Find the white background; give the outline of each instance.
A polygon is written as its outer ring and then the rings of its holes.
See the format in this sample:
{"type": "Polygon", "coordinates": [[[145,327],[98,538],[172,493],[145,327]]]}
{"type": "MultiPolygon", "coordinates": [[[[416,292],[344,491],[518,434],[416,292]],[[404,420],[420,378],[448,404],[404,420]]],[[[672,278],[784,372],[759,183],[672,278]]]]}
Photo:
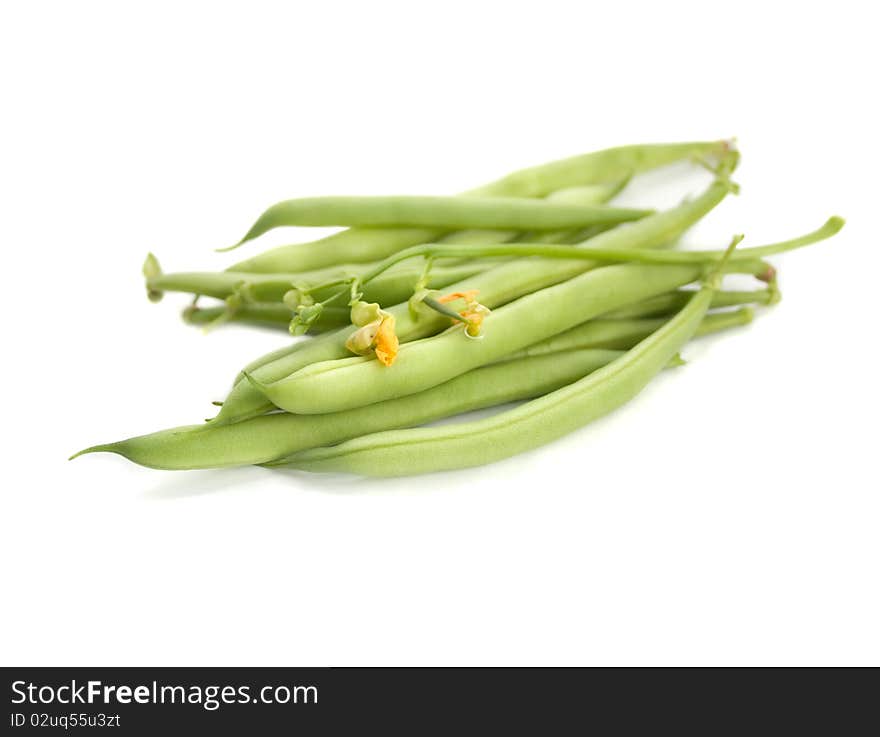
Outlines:
{"type": "MultiPolygon", "coordinates": [[[[0,17],[3,285],[2,663],[7,665],[646,664],[880,664],[876,344],[877,194],[876,27],[860,3],[450,3],[98,3],[5,2],[0,17]],[[627,408],[551,446],[486,468],[389,482],[274,474],[262,469],[167,473],[142,469],[109,454],[65,461],[78,447],[202,419],[241,365],[285,339],[274,332],[229,328],[204,336],[177,319],[184,297],[148,304],[139,272],[144,253],[154,249],[168,270],[221,268],[244,255],[211,252],[237,238],[264,206],[289,196],[338,193],[454,193],[530,164],[620,143],[734,136],[742,149],[741,196],[722,204],[686,241],[719,247],[740,230],[752,245],[807,232],[837,212],[850,222],[836,240],[778,259],[784,300],[747,329],[689,347],[687,367],[664,375],[627,408]]],[[[667,206],[707,181],[699,174],[636,186],[625,201],[667,206]]],[[[283,231],[248,247],[247,254],[292,238],[283,231]]]]}

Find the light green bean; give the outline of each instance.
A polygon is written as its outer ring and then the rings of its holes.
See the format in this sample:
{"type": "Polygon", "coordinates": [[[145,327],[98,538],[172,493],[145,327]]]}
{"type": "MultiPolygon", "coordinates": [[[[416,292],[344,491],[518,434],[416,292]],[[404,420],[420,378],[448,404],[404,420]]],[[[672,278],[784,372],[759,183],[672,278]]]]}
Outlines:
{"type": "MultiPolygon", "coordinates": [[[[287,330],[291,317],[291,310],[282,303],[266,303],[256,302],[237,305],[213,305],[209,306],[191,305],[184,309],[182,315],[184,321],[190,324],[211,329],[227,322],[244,323],[287,330]]],[[[338,329],[344,325],[350,324],[350,312],[349,308],[328,307],[314,326],[316,332],[338,329]]]]}
{"type": "Polygon", "coordinates": [[[329,196],[286,200],[273,205],[263,213],[236,246],[258,237],[278,227],[302,226],[409,227],[413,226],[449,230],[467,229],[556,230],[601,224],[626,222],[639,219],[652,213],[648,210],[595,206],[589,207],[521,198],[500,197],[484,198],[426,196],[329,196]]]}
{"type": "Polygon", "coordinates": [[[619,356],[619,351],[591,350],[568,352],[496,364],[473,371],[425,392],[346,412],[320,415],[269,414],[229,425],[200,425],[181,427],[88,448],[80,453],[107,452],[117,453],[138,464],[154,468],[173,470],[220,467],[264,463],[308,448],[337,442],[380,430],[417,425],[455,414],[540,395],[574,381],[619,356]]]}
{"type": "MultiPolygon", "coordinates": [[[[618,319],[645,318],[665,316],[678,311],[683,308],[694,293],[692,290],[678,290],[666,294],[660,295],[602,315],[602,319],[618,319]]],[[[771,305],[779,301],[780,294],[777,288],[738,291],[734,290],[720,290],[715,293],[711,304],[712,308],[732,307],[746,304],[771,305]]]]}
{"type": "MultiPolygon", "coordinates": [[[[161,273],[147,280],[147,289],[155,293],[170,292],[182,292],[221,299],[237,294],[247,301],[260,302],[281,302],[286,294],[296,286],[320,285],[296,274],[253,274],[228,272],[189,272],[161,273]]],[[[365,300],[374,301],[394,299],[394,303],[407,299],[423,270],[421,266],[401,263],[399,268],[388,270],[364,287],[365,300]]],[[[439,288],[474,275],[491,267],[490,260],[472,259],[455,265],[438,265],[429,272],[428,287],[439,288]]],[[[336,292],[334,288],[319,287],[311,292],[317,300],[326,298],[336,292]]],[[[358,276],[359,270],[353,270],[347,274],[342,273],[331,278],[331,283],[358,276]]]]}
{"type": "MultiPolygon", "coordinates": [[[[599,348],[618,350],[628,349],[660,328],[667,322],[669,318],[659,317],[650,318],[606,319],[593,319],[559,334],[535,343],[508,356],[506,360],[532,356],[537,356],[564,351],[599,348]]],[[[694,336],[700,336],[739,326],[748,324],[753,320],[754,310],[749,307],[743,307],[733,310],[706,314],[694,336]]]]}

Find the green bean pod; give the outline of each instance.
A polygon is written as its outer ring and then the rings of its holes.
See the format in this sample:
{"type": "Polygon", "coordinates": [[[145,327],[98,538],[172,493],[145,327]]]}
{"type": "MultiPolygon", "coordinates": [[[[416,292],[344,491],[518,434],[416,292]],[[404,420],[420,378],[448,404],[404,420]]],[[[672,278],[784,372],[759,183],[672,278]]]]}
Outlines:
{"type": "MultiPolygon", "coordinates": [[[[693,290],[684,289],[657,296],[641,302],[603,314],[602,318],[615,320],[635,318],[647,318],[665,316],[678,311],[683,308],[694,294],[693,290]]],[[[747,304],[753,304],[766,306],[774,304],[781,298],[777,288],[751,290],[720,290],[715,293],[711,304],[712,308],[732,307],[747,304]]]]}
{"type": "MultiPolygon", "coordinates": [[[[730,191],[729,173],[737,162],[736,154],[730,154],[724,161],[719,175],[702,194],[675,207],[627,225],[604,232],[584,243],[604,248],[647,248],[665,245],[674,240],[723,200],[730,191]]],[[[478,288],[481,303],[491,308],[504,304],[518,297],[571,278],[589,270],[593,264],[585,261],[555,261],[547,259],[528,259],[508,263],[447,287],[450,292],[478,288]]],[[[266,384],[279,380],[314,362],[349,356],[345,343],[354,328],[348,328],[279,349],[252,362],[244,370],[257,382],[266,384]]],[[[249,382],[238,380],[213,422],[221,423],[238,421],[270,410],[273,404],[249,382]]],[[[395,316],[398,337],[404,342],[428,336],[442,330],[448,323],[440,315],[411,317],[407,303],[388,309],[395,316]]]]}
{"type": "Polygon", "coordinates": [[[188,306],[182,313],[183,320],[189,324],[211,328],[227,321],[236,321],[273,326],[286,325],[290,318],[291,310],[281,303],[250,303],[232,308],[226,305],[206,307],[193,305],[188,306]]]}
{"type": "MultiPolygon", "coordinates": [[[[191,305],[184,309],[182,316],[186,323],[211,329],[227,322],[246,323],[266,327],[271,327],[287,331],[292,314],[290,309],[282,303],[266,303],[256,302],[233,306],[225,305],[213,306],[191,305]]],[[[350,309],[342,307],[328,307],[312,327],[317,333],[329,330],[337,330],[341,327],[350,323],[350,309]]]]}
{"type": "MultiPolygon", "coordinates": [[[[627,350],[656,331],[668,321],[669,317],[652,317],[648,318],[604,319],[593,319],[559,334],[538,342],[508,356],[506,360],[532,356],[537,356],[564,351],[600,348],[606,349],[627,350]]],[[[754,319],[754,310],[750,307],[741,307],[734,310],[706,314],[694,335],[700,336],[739,326],[749,324],[754,319]]]]}
{"type": "MultiPolygon", "coordinates": [[[[671,144],[653,144],[616,147],[552,162],[516,172],[485,186],[465,193],[473,197],[545,197],[557,190],[581,186],[615,183],[636,174],[691,157],[712,158],[725,155],[730,145],[724,141],[671,144]]],[[[361,262],[381,259],[403,248],[436,240],[445,234],[441,230],[420,228],[397,229],[379,228],[352,228],[312,242],[277,247],[233,265],[230,270],[253,272],[298,272],[326,267],[339,262],[361,262]]]]}
{"type": "Polygon", "coordinates": [[[403,344],[393,366],[387,367],[371,357],[353,357],[312,364],[281,380],[270,384],[254,383],[276,407],[292,413],[311,414],[341,411],[421,391],[575,326],[599,314],[682,286],[699,279],[703,272],[699,267],[628,264],[610,266],[585,273],[560,284],[531,293],[489,314],[483,322],[482,334],[479,339],[468,339],[463,325],[459,324],[436,336],[403,344]]]}
{"type": "MultiPolygon", "coordinates": [[[[190,272],[162,273],[147,280],[147,289],[155,293],[166,292],[181,292],[223,299],[236,293],[253,302],[281,302],[285,294],[297,285],[319,284],[320,280],[312,280],[296,274],[252,274],[228,272],[190,272]]],[[[422,273],[422,266],[401,263],[400,268],[387,271],[363,287],[364,299],[390,304],[405,300],[411,295],[414,285],[422,273]]],[[[456,265],[437,265],[430,271],[428,282],[429,288],[440,288],[488,269],[492,266],[488,260],[473,259],[456,265]]],[[[316,300],[322,300],[337,290],[331,288],[317,289],[313,294],[316,300]]],[[[346,274],[332,277],[332,279],[358,276],[362,269],[353,269],[346,274]]]]}
{"type": "Polygon", "coordinates": [[[333,443],[385,429],[412,426],[464,412],[537,396],[565,385],[606,364],[621,354],[617,351],[590,350],[565,352],[551,356],[530,357],[478,369],[425,392],[346,412],[318,415],[269,414],[228,425],[200,425],[181,427],[88,448],[77,455],[95,452],[113,452],[143,466],[171,470],[221,467],[264,463],[309,448],[333,443]]]}
{"type": "Polygon", "coordinates": [[[480,197],[402,196],[333,196],[291,199],[277,203],[266,210],[236,245],[240,245],[278,227],[305,226],[411,227],[420,226],[445,230],[480,229],[540,230],[544,231],[637,220],[649,214],[649,210],[595,206],[589,207],[531,199],[507,197],[481,198],[480,197]]]}
{"type": "Polygon", "coordinates": [[[696,331],[710,304],[718,280],[714,280],[699,291],[678,315],[621,357],[576,382],[510,410],[486,419],[437,427],[385,431],[360,437],[332,446],[304,451],[286,459],[283,467],[319,472],[343,472],[371,476],[399,476],[462,468],[490,463],[546,444],[614,410],[634,398],[681,349],[696,331]]]}

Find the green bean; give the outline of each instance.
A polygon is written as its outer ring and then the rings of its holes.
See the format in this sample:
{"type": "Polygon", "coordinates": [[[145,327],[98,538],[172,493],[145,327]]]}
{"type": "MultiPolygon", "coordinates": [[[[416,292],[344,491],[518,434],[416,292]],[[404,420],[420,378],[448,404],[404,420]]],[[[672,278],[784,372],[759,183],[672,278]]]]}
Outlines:
{"type": "Polygon", "coordinates": [[[559,160],[512,173],[483,189],[482,193],[497,196],[542,197],[555,190],[599,183],[615,181],[675,162],[691,158],[711,158],[726,155],[730,149],[730,142],[722,141],[665,144],[638,144],[611,148],[559,160]]]}
{"type": "MultiPolygon", "coordinates": [[[[546,202],[561,203],[582,206],[602,205],[618,194],[627,185],[632,177],[628,176],[619,181],[607,183],[572,187],[551,192],[546,197],[546,202]]],[[[524,233],[516,230],[500,230],[468,229],[449,233],[441,239],[442,243],[452,245],[494,243],[501,243],[513,240],[522,240],[524,233]]],[[[534,238],[543,242],[563,242],[580,230],[570,230],[562,232],[541,233],[534,238]]]]}
{"type": "MultiPolygon", "coordinates": [[[[718,175],[702,194],[671,209],[602,233],[586,242],[592,246],[607,248],[641,248],[665,245],[675,239],[723,200],[731,190],[729,175],[737,163],[737,154],[731,153],[721,162],[718,175]]],[[[591,269],[591,262],[530,259],[526,261],[515,261],[485,272],[471,279],[448,286],[449,292],[478,288],[481,304],[493,308],[536,290],[564,281],[591,269]]],[[[256,382],[267,383],[277,381],[312,363],[349,356],[344,344],[354,329],[348,328],[280,349],[251,363],[245,370],[256,382]]],[[[238,380],[213,422],[221,423],[238,421],[270,410],[273,405],[250,382],[238,380]]],[[[388,309],[395,316],[398,337],[404,342],[428,336],[444,328],[448,323],[440,315],[411,317],[407,303],[388,309]]]]}
{"type": "Polygon", "coordinates": [[[626,222],[644,217],[651,211],[630,208],[588,207],[521,198],[504,197],[482,198],[426,196],[329,196],[287,200],[274,204],[263,213],[236,246],[258,237],[275,228],[288,226],[423,227],[447,230],[473,229],[556,230],[606,223],[626,222]]]}
{"type": "Polygon", "coordinates": [[[312,364],[281,380],[270,384],[254,383],[276,407],[293,413],[310,414],[340,411],[421,391],[575,326],[596,315],[682,286],[699,279],[703,272],[698,266],[613,265],[591,271],[562,283],[524,296],[484,317],[482,336],[477,340],[468,340],[463,325],[459,324],[436,336],[403,344],[393,367],[388,368],[371,357],[355,357],[312,364]]]}
{"type": "MultiPolygon", "coordinates": [[[[474,197],[506,196],[511,197],[544,197],[557,190],[585,185],[614,183],[632,175],[691,157],[713,158],[725,155],[730,147],[726,141],[674,144],[654,144],[617,147],[557,161],[516,172],[488,185],[464,194],[474,197]]],[[[353,228],[312,242],[281,246],[235,264],[230,269],[234,271],[263,272],[298,272],[315,269],[345,261],[360,262],[381,259],[403,248],[435,240],[443,235],[442,231],[427,229],[377,229],[353,228]]]]}
{"type": "Polygon", "coordinates": [[[486,419],[438,427],[392,430],[366,435],[332,446],[303,451],[286,459],[284,466],[316,472],[345,472],[373,476],[399,476],[468,467],[493,462],[550,442],[612,411],[635,397],[680,350],[696,331],[711,302],[713,291],[719,287],[720,277],[714,276],[689,302],[685,308],[663,326],[621,357],[574,383],[510,410],[486,419]]]}
{"type": "MultiPolygon", "coordinates": [[[[260,302],[281,302],[285,294],[297,285],[321,284],[295,274],[254,274],[227,272],[191,272],[161,273],[147,280],[147,290],[156,293],[167,292],[181,292],[223,299],[237,293],[247,301],[260,302]]],[[[365,299],[372,301],[394,300],[391,304],[407,299],[423,270],[421,266],[401,264],[399,268],[387,271],[381,277],[371,281],[364,289],[365,299]]],[[[488,269],[492,263],[488,260],[472,259],[467,262],[454,265],[436,265],[429,274],[428,287],[440,288],[488,269]]],[[[311,293],[318,300],[328,297],[336,291],[332,288],[318,288],[311,293]]],[[[358,276],[359,270],[353,270],[331,278],[331,283],[358,276]]]]}
{"type": "Polygon", "coordinates": [[[186,308],[182,314],[184,321],[190,324],[204,326],[209,328],[230,320],[261,324],[275,325],[286,324],[285,320],[289,321],[290,315],[290,309],[279,303],[247,303],[232,309],[227,305],[207,307],[192,305],[186,308]]]}
{"type": "MultiPolygon", "coordinates": [[[[628,349],[663,326],[669,319],[661,317],[649,318],[607,319],[593,319],[559,334],[538,342],[510,355],[508,359],[549,354],[563,351],[598,348],[623,350],[628,349]]],[[[751,307],[742,307],[734,310],[706,314],[695,334],[701,336],[734,327],[748,324],[753,320],[754,312],[751,307]]]]}
{"type": "Polygon", "coordinates": [[[576,380],[620,355],[618,351],[576,351],[506,362],[478,369],[425,392],[346,412],[320,415],[271,414],[228,425],[199,425],[176,428],[108,444],[94,446],[78,453],[107,452],[117,453],[138,464],[154,468],[174,470],[218,467],[264,463],[308,448],[341,441],[378,430],[416,425],[459,413],[541,395],[576,380]]]}
{"type": "Polygon", "coordinates": [[[516,232],[528,229],[548,231],[626,222],[646,216],[652,211],[594,205],[594,198],[615,194],[620,188],[620,184],[573,188],[551,194],[543,200],[512,197],[435,197],[396,196],[364,197],[309,197],[279,202],[267,209],[236,246],[258,237],[277,227],[298,225],[317,226],[341,225],[367,227],[402,227],[421,226],[459,231],[446,237],[449,242],[463,244],[480,239],[479,232],[497,228],[492,241],[508,241],[516,232]]]}
{"type": "MultiPolygon", "coordinates": [[[[282,303],[257,303],[246,303],[232,307],[227,305],[217,306],[189,306],[183,312],[183,320],[190,324],[211,328],[228,321],[262,325],[287,330],[291,317],[291,310],[282,303]]],[[[328,307],[314,327],[317,331],[338,329],[342,326],[350,323],[350,309],[344,308],[328,307]]]]}
{"type": "MultiPolygon", "coordinates": [[[[680,310],[695,293],[691,290],[677,290],[636,303],[630,306],[609,312],[602,315],[602,319],[616,319],[645,318],[663,316],[680,310]]],[[[741,291],[727,290],[720,290],[714,294],[711,306],[713,308],[731,307],[746,304],[771,305],[779,301],[780,297],[778,290],[774,288],[741,291]]]]}

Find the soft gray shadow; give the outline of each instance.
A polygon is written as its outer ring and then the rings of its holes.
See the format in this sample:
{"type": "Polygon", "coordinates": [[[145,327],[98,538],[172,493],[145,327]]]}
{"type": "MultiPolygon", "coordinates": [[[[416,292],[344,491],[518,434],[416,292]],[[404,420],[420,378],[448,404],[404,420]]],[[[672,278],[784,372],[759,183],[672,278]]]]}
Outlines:
{"type": "Polygon", "coordinates": [[[159,482],[142,493],[143,498],[153,500],[169,500],[201,496],[231,491],[256,481],[258,475],[266,470],[255,467],[243,467],[190,471],[162,472],[165,474],[159,482]]]}
{"type": "Polygon", "coordinates": [[[273,469],[250,466],[243,467],[173,472],[167,472],[159,482],[143,491],[142,496],[150,500],[172,500],[226,493],[263,482],[272,477],[285,483],[291,492],[347,495],[352,494],[407,494],[412,493],[415,481],[411,478],[366,478],[341,474],[316,474],[288,469],[273,469]]]}
{"type": "Polygon", "coordinates": [[[279,477],[284,479],[299,491],[315,493],[343,495],[364,494],[411,494],[415,484],[414,477],[405,478],[372,478],[341,474],[318,474],[292,469],[263,469],[279,477]]]}

